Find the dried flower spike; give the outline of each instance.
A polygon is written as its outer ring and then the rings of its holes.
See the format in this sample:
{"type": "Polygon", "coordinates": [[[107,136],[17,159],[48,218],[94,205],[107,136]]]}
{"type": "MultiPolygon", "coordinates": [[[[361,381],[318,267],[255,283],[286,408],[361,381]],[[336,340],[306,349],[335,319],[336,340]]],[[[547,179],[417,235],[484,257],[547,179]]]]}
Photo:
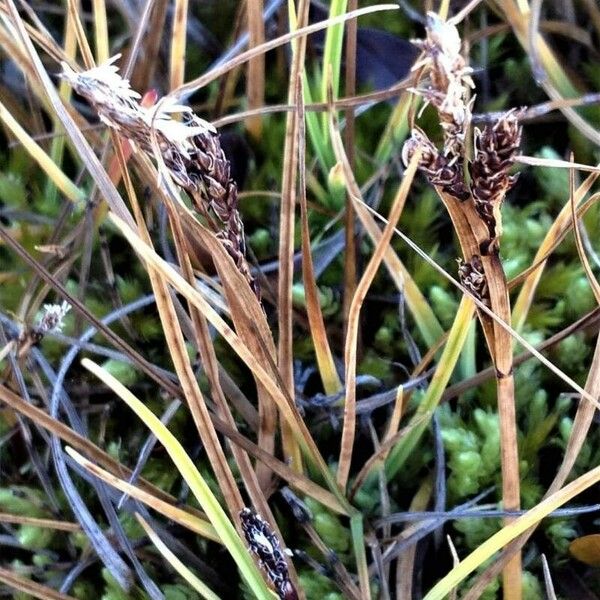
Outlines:
{"type": "Polygon", "coordinates": [[[423,52],[423,58],[414,66],[413,70],[425,68],[430,82],[423,87],[411,90],[422,96],[437,109],[445,136],[443,155],[449,157],[451,161],[461,160],[464,155],[465,138],[471,119],[472,100],[469,100],[469,89],[475,87],[471,78],[472,69],[468,67],[461,53],[461,43],[459,34],[454,24],[442,21],[437,14],[431,12],[427,14],[426,39],[413,41],[423,52]]]}
{"type": "Polygon", "coordinates": [[[495,124],[485,126],[483,130],[476,128],[474,135],[474,148],[475,156],[469,167],[471,178],[471,191],[476,209],[490,231],[490,238],[495,241],[502,233],[501,227],[500,208],[503,200],[507,192],[514,184],[516,177],[508,174],[514,163],[514,159],[519,149],[522,129],[518,121],[518,111],[511,110],[500,117],[495,124]]]}
{"type": "Polygon", "coordinates": [[[243,227],[238,210],[238,198],[237,187],[230,174],[230,165],[221,147],[218,133],[211,124],[195,115],[189,107],[162,100],[156,107],[146,108],[139,103],[140,95],[131,89],[128,81],[120,77],[117,67],[113,65],[118,55],[105,64],[77,74],[64,62],[62,75],[81,96],[85,97],[97,112],[101,121],[132,142],[137,148],[152,158],[153,154],[152,138],[154,133],[164,162],[174,182],[188,193],[198,211],[206,218],[239,270],[258,294],[258,287],[251,274],[245,256],[245,240],[243,227]],[[180,114],[181,120],[171,117],[180,114]]]}
{"type": "Polygon", "coordinates": [[[415,127],[412,132],[411,137],[405,142],[402,152],[403,164],[408,165],[414,153],[418,149],[422,150],[418,168],[425,173],[432,185],[442,188],[446,192],[458,199],[463,201],[470,197],[470,193],[464,182],[464,175],[462,167],[462,161],[451,161],[440,153],[434,145],[420,129],[415,127]]]}
{"type": "Polygon", "coordinates": [[[468,162],[465,144],[465,138],[471,123],[471,110],[473,99],[467,100],[473,83],[470,76],[471,71],[460,53],[461,46],[459,34],[454,24],[442,21],[433,13],[429,13],[427,23],[427,34],[426,39],[414,42],[423,50],[423,58],[414,68],[423,68],[426,78],[426,86],[412,91],[425,97],[437,110],[444,133],[443,149],[439,151],[421,130],[414,128],[412,134],[403,147],[403,157],[405,165],[418,147],[422,153],[419,166],[431,183],[453,197],[465,202],[471,198],[479,216],[485,224],[489,235],[487,241],[479,240],[479,248],[484,255],[497,253],[501,231],[501,221],[500,208],[506,193],[517,179],[508,175],[520,145],[521,129],[519,122],[519,111],[511,110],[501,115],[495,123],[474,131],[474,159],[468,162]],[[468,186],[465,180],[465,165],[467,165],[471,180],[468,186]]]}
{"type": "MultiPolygon", "coordinates": [[[[420,130],[414,130],[402,153],[406,157],[421,149],[420,166],[436,189],[454,224],[466,263],[459,260],[458,276],[463,286],[507,324],[511,319],[510,304],[505,273],[498,257],[501,222],[500,208],[506,192],[515,181],[509,174],[520,140],[521,133],[516,112],[512,111],[502,115],[496,124],[475,131],[473,161],[470,165],[465,140],[470,127],[472,102],[469,98],[472,84],[469,68],[460,53],[460,37],[453,23],[444,22],[435,15],[429,14],[426,39],[418,43],[425,56],[417,67],[424,69],[426,88],[415,90],[437,109],[444,136],[443,149],[439,151],[420,130]],[[464,177],[467,166],[471,177],[468,183],[464,177]]],[[[502,494],[504,507],[517,510],[520,506],[520,489],[517,430],[515,416],[512,338],[508,332],[495,324],[487,313],[478,311],[492,359],[496,370],[502,475],[502,494]]],[[[517,553],[506,566],[503,576],[507,597],[518,597],[521,577],[521,558],[517,553]]]]}
{"type": "Polygon", "coordinates": [[[444,136],[443,148],[439,152],[423,132],[415,128],[403,149],[403,156],[405,165],[417,146],[423,150],[419,168],[426,173],[430,182],[462,202],[471,196],[464,181],[465,141],[471,120],[472,99],[469,101],[469,91],[473,84],[470,75],[471,71],[461,54],[461,42],[457,29],[453,24],[443,21],[434,13],[429,13],[427,19],[427,34],[425,40],[412,40],[423,52],[423,58],[414,66],[413,70],[422,69],[426,78],[422,87],[411,89],[415,93],[422,96],[437,109],[444,136]]]}
{"type": "Polygon", "coordinates": [[[286,558],[280,544],[277,536],[273,531],[269,524],[250,508],[244,508],[239,514],[244,534],[250,550],[258,559],[259,565],[265,572],[280,598],[284,600],[297,600],[298,596],[290,580],[286,558]]]}

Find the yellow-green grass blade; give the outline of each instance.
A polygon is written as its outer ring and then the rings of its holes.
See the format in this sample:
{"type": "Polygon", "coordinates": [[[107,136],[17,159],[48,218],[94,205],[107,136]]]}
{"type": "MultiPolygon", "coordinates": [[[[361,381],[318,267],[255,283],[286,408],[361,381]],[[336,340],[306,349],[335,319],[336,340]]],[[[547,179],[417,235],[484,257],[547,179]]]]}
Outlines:
{"type": "Polygon", "coordinates": [[[83,359],[82,365],[94,374],[119,396],[136,414],[162,444],[194,495],[237,565],[243,578],[258,598],[271,599],[275,596],[268,588],[246,547],[223,509],[189,456],[176,438],[152,412],[124,386],[104,369],[89,359],[83,359]]]}
{"type": "MultiPolygon", "coordinates": [[[[321,72],[320,101],[326,102],[330,93],[332,100],[338,99],[339,87],[342,54],[344,30],[345,24],[337,24],[327,28],[325,36],[325,42],[322,67],[321,72]]],[[[342,15],[346,12],[347,4],[347,0],[332,0],[330,7],[329,18],[334,18],[342,15]]],[[[324,140],[326,146],[329,146],[329,116],[325,112],[321,117],[321,128],[324,140]]]]}
{"type": "Polygon", "coordinates": [[[170,55],[170,90],[174,89],[184,83],[185,76],[186,50],[186,40],[188,20],[188,0],[176,0],[173,13],[174,14],[172,28],[170,55]]]}
{"type": "Polygon", "coordinates": [[[109,60],[110,55],[108,29],[106,6],[104,0],[93,0],[93,8],[96,49],[96,59],[98,64],[102,64],[109,60]]]}
{"type": "Polygon", "coordinates": [[[216,594],[201,580],[177,558],[177,556],[165,545],[157,534],[150,526],[140,514],[136,513],[136,518],[150,539],[164,558],[182,578],[186,580],[201,596],[207,600],[220,600],[220,597],[216,594]]]}
{"type": "Polygon", "coordinates": [[[350,519],[350,525],[353,545],[362,598],[365,600],[370,600],[371,597],[369,581],[369,575],[365,544],[365,535],[362,514],[355,514],[350,519]]]}
{"type": "Polygon", "coordinates": [[[412,102],[416,110],[418,106],[419,99],[409,92],[404,92],[400,97],[391,114],[377,147],[374,158],[376,164],[382,164],[388,161],[394,151],[399,151],[401,142],[405,140],[409,131],[409,121],[408,117],[410,108],[412,102]]]}
{"type": "Polygon", "coordinates": [[[522,516],[507,525],[488,539],[462,561],[430,590],[423,600],[441,600],[448,597],[452,590],[471,573],[518,536],[537,524],[546,516],[600,480],[600,467],[596,467],[569,484],[537,505],[522,516]]]}
{"type": "MultiPolygon", "coordinates": [[[[50,157],[54,164],[58,166],[62,164],[66,142],[66,136],[61,134],[64,132],[61,122],[57,115],[51,112],[50,117],[53,122],[53,131],[54,135],[50,149],[50,157]]],[[[77,45],[75,29],[71,13],[68,10],[65,18],[64,41],[64,51],[66,56],[70,59],[74,60],[77,49],[77,45]]],[[[52,180],[48,180],[45,190],[44,197],[47,199],[48,205],[55,205],[58,190],[52,180]]],[[[65,104],[69,104],[72,93],[72,87],[66,80],[62,80],[59,85],[59,94],[65,104]]]]}
{"type": "MultiPolygon", "coordinates": [[[[310,141],[319,163],[324,173],[327,174],[329,170],[334,164],[334,159],[332,150],[328,145],[319,121],[319,117],[317,113],[310,111],[305,113],[306,127],[310,141]]],[[[303,99],[305,104],[313,104],[313,95],[307,74],[304,70],[302,74],[303,82],[303,99]]],[[[290,25],[290,32],[297,30],[297,16],[294,0],[288,0],[288,17],[290,25]]],[[[292,40],[291,45],[295,52],[296,40],[292,40]]]]}
{"type": "MultiPolygon", "coordinates": [[[[497,0],[497,4],[508,22],[511,26],[518,40],[526,52],[531,52],[531,47],[535,48],[538,68],[542,71],[535,76],[540,78],[539,84],[553,100],[579,97],[581,93],[574,84],[551,48],[539,33],[530,31],[531,11],[527,0],[497,0]],[[535,40],[531,39],[531,33],[535,33],[535,40]]],[[[565,116],[579,131],[596,144],[600,143],[600,134],[596,128],[582,117],[573,107],[563,106],[559,108],[565,116]]]]}
{"type": "Polygon", "coordinates": [[[29,154],[67,198],[73,202],[77,202],[82,201],[85,197],[84,192],[77,187],[63,172],[54,162],[50,156],[42,149],[16,120],[7,108],[0,101],[0,118],[4,124],[8,127],[29,154]]]}
{"type": "Polygon", "coordinates": [[[213,526],[207,521],[188,511],[168,503],[135,485],[118,477],[89,460],[70,446],[66,446],[65,452],[82,467],[94,476],[126,494],[145,504],[166,518],[210,540],[221,543],[220,539],[213,526]]]}
{"type": "MultiPolygon", "coordinates": [[[[431,415],[437,406],[449,380],[455,368],[468,335],[475,308],[473,301],[464,295],[460,304],[446,343],[437,367],[426,392],[412,420],[419,418],[428,413],[431,415]]],[[[402,467],[404,463],[418,442],[421,436],[428,426],[429,419],[424,419],[405,436],[391,452],[386,464],[386,471],[388,478],[394,477],[402,467]]]]}

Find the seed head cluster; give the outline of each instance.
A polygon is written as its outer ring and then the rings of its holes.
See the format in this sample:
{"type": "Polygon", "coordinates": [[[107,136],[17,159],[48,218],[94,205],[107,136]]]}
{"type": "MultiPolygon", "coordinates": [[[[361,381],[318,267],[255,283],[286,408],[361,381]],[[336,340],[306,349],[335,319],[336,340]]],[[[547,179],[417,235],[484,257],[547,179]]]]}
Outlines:
{"type": "Polygon", "coordinates": [[[413,88],[413,92],[421,95],[436,108],[444,134],[444,142],[443,155],[454,161],[461,160],[464,155],[464,148],[466,136],[471,119],[472,100],[469,99],[470,91],[474,86],[471,76],[472,70],[467,64],[461,53],[461,42],[459,34],[455,26],[448,22],[444,22],[433,12],[427,14],[427,34],[425,39],[412,41],[423,51],[423,59],[414,66],[412,70],[423,69],[430,79],[423,88],[413,88]]]}
{"type": "Polygon", "coordinates": [[[157,143],[163,160],[174,182],[187,192],[197,209],[206,219],[240,271],[257,293],[259,289],[250,272],[245,255],[245,237],[238,209],[238,196],[237,187],[230,174],[230,164],[223,151],[217,131],[211,124],[195,115],[190,107],[174,103],[165,98],[155,107],[146,108],[140,104],[140,95],[130,88],[129,81],[121,77],[115,64],[116,55],[108,63],[77,74],[64,62],[62,77],[68,81],[76,92],[84,97],[96,111],[101,121],[129,140],[141,151],[153,158],[153,138],[157,143]]]}
{"type": "Polygon", "coordinates": [[[489,232],[489,239],[484,247],[486,253],[497,252],[501,230],[500,207],[507,192],[517,179],[509,175],[521,141],[521,127],[518,120],[520,111],[510,110],[482,129],[474,128],[474,157],[468,161],[465,141],[471,125],[473,98],[469,99],[473,83],[470,70],[461,54],[461,41],[456,26],[450,22],[444,22],[434,13],[428,14],[426,39],[413,42],[423,51],[423,58],[415,65],[414,70],[422,70],[425,78],[422,86],[411,90],[436,108],[443,131],[443,146],[439,150],[427,137],[423,131],[415,127],[403,148],[403,159],[406,165],[418,147],[421,151],[420,168],[432,184],[462,202],[472,202],[480,217],[486,225],[489,232]],[[465,178],[466,169],[471,177],[468,183],[465,178]]]}
{"type": "Polygon", "coordinates": [[[471,180],[471,191],[475,205],[480,215],[487,225],[492,236],[500,236],[500,221],[496,213],[500,206],[507,192],[514,184],[517,177],[508,175],[514,163],[514,158],[518,151],[521,138],[521,128],[518,122],[518,113],[515,109],[506,113],[494,124],[485,126],[482,130],[476,128],[474,138],[474,159],[469,165],[471,180]]]}

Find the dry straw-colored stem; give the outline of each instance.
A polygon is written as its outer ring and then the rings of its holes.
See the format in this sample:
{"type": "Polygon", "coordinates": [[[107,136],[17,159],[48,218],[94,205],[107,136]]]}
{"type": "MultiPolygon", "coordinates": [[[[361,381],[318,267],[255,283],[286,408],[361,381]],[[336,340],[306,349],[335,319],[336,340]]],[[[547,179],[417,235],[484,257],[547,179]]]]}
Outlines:
{"type": "MultiPolygon", "coordinates": [[[[300,106],[304,102],[301,82],[306,48],[306,38],[301,38],[292,45],[292,60],[288,93],[288,101],[296,103],[296,109],[286,115],[286,133],[283,151],[282,194],[280,209],[279,243],[278,254],[279,269],[277,298],[279,335],[277,353],[277,361],[282,381],[292,398],[294,394],[293,353],[293,315],[292,302],[294,239],[295,235],[295,214],[299,153],[299,146],[306,142],[299,135],[304,126],[300,121],[300,113],[304,114],[300,106]]],[[[281,416],[281,433],[283,450],[293,469],[301,473],[303,468],[300,449],[294,438],[293,431],[281,416]]],[[[298,3],[298,26],[304,26],[308,20],[308,2],[303,1],[298,3]]]]}
{"type": "MultiPolygon", "coordinates": [[[[502,230],[500,209],[506,193],[513,186],[515,178],[508,175],[517,154],[521,133],[517,111],[509,111],[483,128],[474,130],[474,156],[469,160],[466,139],[470,132],[471,110],[470,89],[473,85],[468,68],[462,55],[460,38],[455,26],[429,13],[426,39],[418,42],[424,56],[417,66],[427,78],[422,87],[414,90],[437,109],[444,136],[443,146],[439,150],[420,129],[415,129],[402,150],[407,163],[417,150],[421,152],[420,167],[436,190],[449,213],[458,237],[463,255],[458,271],[462,285],[506,323],[510,323],[510,307],[507,282],[499,257],[499,246],[502,230]],[[468,170],[469,180],[464,175],[468,170]]],[[[500,430],[503,504],[506,511],[520,508],[518,447],[514,395],[512,339],[509,333],[481,310],[477,310],[496,372],[498,407],[500,430]]],[[[507,565],[503,574],[505,599],[519,600],[521,596],[521,562],[518,553],[507,565]]]]}

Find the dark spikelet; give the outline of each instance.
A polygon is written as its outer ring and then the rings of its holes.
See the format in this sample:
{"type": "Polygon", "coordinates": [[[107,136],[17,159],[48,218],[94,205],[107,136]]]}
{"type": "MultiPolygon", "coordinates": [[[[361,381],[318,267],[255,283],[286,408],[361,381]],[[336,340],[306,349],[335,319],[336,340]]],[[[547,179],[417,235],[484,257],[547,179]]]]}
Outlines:
{"type": "Polygon", "coordinates": [[[257,557],[259,565],[265,572],[269,580],[277,591],[277,595],[283,600],[297,600],[297,593],[289,577],[287,562],[278,538],[269,524],[250,508],[244,508],[239,514],[243,532],[251,552],[257,557]]]}
{"type": "Polygon", "coordinates": [[[509,175],[519,148],[521,137],[521,127],[518,121],[518,111],[512,110],[503,115],[494,125],[488,125],[482,130],[476,129],[474,146],[475,154],[473,162],[469,165],[471,180],[471,191],[476,209],[488,227],[491,237],[497,237],[501,234],[499,215],[499,209],[507,192],[515,182],[516,178],[509,175]]]}
{"type": "Polygon", "coordinates": [[[441,188],[445,191],[459,200],[463,201],[470,197],[470,193],[464,183],[463,170],[463,162],[457,159],[452,161],[447,157],[440,154],[438,150],[422,131],[415,127],[410,138],[404,143],[402,155],[403,160],[406,166],[417,149],[421,149],[421,157],[419,163],[419,169],[425,173],[431,184],[441,188]]]}
{"type": "Polygon", "coordinates": [[[435,13],[428,13],[425,39],[413,41],[422,49],[423,57],[413,69],[421,69],[425,78],[422,87],[411,90],[423,97],[436,108],[444,135],[442,147],[438,150],[421,130],[414,127],[411,138],[404,144],[403,157],[405,165],[417,148],[421,150],[420,169],[425,172],[430,182],[448,194],[464,202],[471,198],[479,216],[484,222],[489,233],[489,239],[480,245],[481,252],[486,254],[498,253],[501,230],[500,208],[506,193],[514,183],[516,178],[508,175],[520,144],[521,130],[519,123],[520,111],[512,110],[502,115],[495,123],[475,132],[473,162],[468,161],[465,140],[471,122],[473,100],[470,96],[470,90],[473,86],[470,69],[461,53],[461,40],[455,25],[448,21],[442,21],[435,13]],[[465,181],[465,168],[470,174],[470,184],[465,181]]]}
{"type": "Polygon", "coordinates": [[[486,278],[480,256],[474,255],[470,261],[464,262],[460,259],[458,261],[459,265],[458,270],[458,274],[461,284],[471,292],[474,296],[488,306],[490,301],[488,287],[486,278]]]}
{"type": "Polygon", "coordinates": [[[237,187],[230,175],[230,163],[221,147],[219,136],[214,132],[207,132],[193,137],[194,148],[192,164],[188,165],[187,173],[193,185],[185,188],[192,198],[199,212],[205,212],[205,207],[210,208],[210,213],[216,217],[220,226],[217,232],[217,236],[235,262],[238,269],[249,282],[255,293],[259,293],[257,282],[253,278],[249,270],[246,258],[245,238],[243,226],[238,209],[238,196],[237,187]]]}
{"type": "Polygon", "coordinates": [[[78,93],[87,99],[97,112],[101,121],[132,142],[140,150],[151,157],[155,156],[152,141],[154,135],[163,160],[174,182],[188,193],[194,203],[195,208],[204,216],[244,277],[258,296],[258,285],[251,275],[245,254],[245,240],[243,227],[238,210],[238,196],[237,187],[230,174],[230,164],[221,147],[219,135],[212,125],[195,115],[189,107],[174,104],[164,101],[155,108],[148,109],[140,105],[139,96],[118,73],[118,69],[112,64],[114,57],[109,63],[81,73],[76,73],[64,63],[62,77],[67,80],[78,93]],[[173,119],[172,114],[181,114],[181,120],[173,119]]]}

